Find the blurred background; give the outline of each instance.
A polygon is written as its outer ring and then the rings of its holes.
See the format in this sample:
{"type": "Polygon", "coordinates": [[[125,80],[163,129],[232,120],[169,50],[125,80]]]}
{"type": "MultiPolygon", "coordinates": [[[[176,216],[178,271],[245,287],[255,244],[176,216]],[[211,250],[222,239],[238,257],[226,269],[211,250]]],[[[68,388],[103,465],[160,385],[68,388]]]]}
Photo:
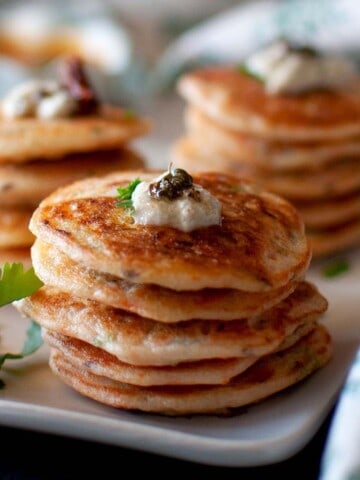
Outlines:
{"type": "Polygon", "coordinates": [[[197,65],[226,62],[238,62],[252,51],[276,37],[283,36],[315,46],[325,50],[344,51],[358,60],[360,39],[360,4],[352,0],[200,0],[89,0],[85,2],[65,0],[0,1],[0,96],[16,83],[28,77],[48,76],[54,67],[57,57],[65,53],[77,53],[87,62],[89,75],[100,96],[105,100],[125,105],[151,117],[154,121],[153,136],[140,141],[152,162],[164,164],[165,159],[159,160],[159,155],[166,155],[165,146],[178,136],[183,129],[181,118],[182,104],[175,91],[174,83],[179,74],[197,65]]]}
{"type": "Polygon", "coordinates": [[[89,65],[89,70],[100,91],[108,100],[134,102],[164,88],[177,72],[168,70],[171,65],[160,65],[164,70],[161,85],[152,77],[158,76],[160,64],[167,49],[181,34],[214,15],[240,2],[225,0],[203,0],[178,2],[171,0],[135,0],[130,2],[121,0],[88,0],[84,2],[68,0],[46,0],[17,1],[12,0],[0,2],[0,64],[2,72],[0,83],[0,93],[3,94],[16,80],[33,75],[47,75],[53,66],[56,58],[63,54],[74,53],[82,56],[89,65]]]}

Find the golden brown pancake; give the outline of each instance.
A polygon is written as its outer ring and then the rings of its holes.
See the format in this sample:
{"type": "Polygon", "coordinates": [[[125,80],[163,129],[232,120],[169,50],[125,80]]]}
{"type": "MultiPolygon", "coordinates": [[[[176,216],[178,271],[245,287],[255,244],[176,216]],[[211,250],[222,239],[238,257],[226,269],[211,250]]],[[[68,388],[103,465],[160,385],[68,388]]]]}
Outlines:
{"type": "Polygon", "coordinates": [[[26,205],[35,207],[54,190],[62,186],[83,178],[119,171],[142,168],[145,166],[143,159],[134,151],[124,147],[124,149],[71,154],[56,161],[38,160],[26,163],[8,164],[0,164],[0,204],[4,206],[11,205],[26,205]]]}
{"type": "Polygon", "coordinates": [[[309,229],[320,229],[330,227],[335,227],[344,223],[360,217],[360,192],[356,192],[347,196],[333,199],[328,199],[321,201],[317,201],[302,203],[297,203],[296,206],[302,217],[305,223],[309,229]]]}
{"type": "Polygon", "coordinates": [[[118,382],[91,373],[87,370],[76,367],[62,355],[55,350],[51,352],[50,363],[51,370],[63,381],[80,393],[101,403],[118,408],[132,410],[140,410],[170,415],[223,413],[242,406],[256,403],[299,382],[308,377],[328,362],[332,355],[332,346],[331,339],[325,328],[320,326],[289,349],[265,357],[224,386],[161,386],[145,388],[118,382]]]}
{"type": "Polygon", "coordinates": [[[270,139],[285,141],[322,141],[330,139],[343,139],[360,135],[360,80],[346,91],[322,90],[312,91],[299,95],[271,95],[267,94],[261,82],[240,72],[235,66],[215,66],[207,68],[201,68],[185,74],[180,79],[178,83],[178,91],[187,101],[203,112],[209,117],[226,128],[270,139]]]}
{"type": "Polygon", "coordinates": [[[49,159],[57,159],[69,154],[79,152],[88,152],[96,150],[112,150],[121,148],[128,142],[137,137],[148,133],[150,126],[149,122],[138,117],[129,116],[128,112],[118,107],[104,105],[97,114],[91,115],[57,119],[45,120],[34,118],[26,118],[10,120],[4,118],[0,119],[0,163],[19,163],[44,158],[49,159]]]}
{"type": "Polygon", "coordinates": [[[274,289],[302,277],[309,264],[311,254],[301,218],[296,210],[290,203],[279,197],[260,190],[256,185],[247,183],[229,174],[203,173],[194,177],[194,182],[208,190],[221,202],[222,224],[187,232],[164,226],[136,225],[126,209],[117,207],[116,192],[117,187],[127,185],[129,181],[139,176],[144,180],[153,179],[155,174],[135,171],[81,181],[59,190],[45,200],[33,214],[30,224],[31,231],[44,242],[54,245],[75,261],[80,262],[91,268],[137,283],[150,283],[176,290],[199,290],[205,288],[231,288],[249,291],[261,291],[274,289]]]}
{"type": "Polygon", "coordinates": [[[175,366],[152,366],[144,367],[131,365],[120,361],[114,356],[99,348],[77,339],[66,336],[43,328],[43,337],[45,342],[65,356],[73,364],[94,374],[106,377],[118,381],[140,386],[208,384],[221,384],[226,383],[232,378],[240,373],[257,361],[259,357],[252,356],[226,359],[216,359],[193,362],[181,363],[175,366]]]}
{"type": "Polygon", "coordinates": [[[327,308],[327,301],[314,286],[306,282],[301,282],[295,291],[283,301],[257,318],[246,320],[234,320],[229,322],[202,320],[197,320],[168,324],[147,319],[125,311],[105,306],[97,302],[76,297],[52,287],[43,287],[31,296],[14,303],[22,314],[37,321],[42,327],[86,342],[99,347],[126,363],[143,366],[154,366],[175,365],[179,363],[215,358],[226,358],[263,355],[275,349],[302,324],[314,322],[327,308]]]}
{"type": "Polygon", "coordinates": [[[11,263],[23,263],[25,269],[32,267],[30,252],[30,248],[10,248],[6,249],[0,248],[0,269],[6,262],[11,263]]]}
{"type": "Polygon", "coordinates": [[[255,168],[241,162],[224,158],[216,152],[208,150],[206,146],[202,149],[196,140],[191,137],[184,137],[174,144],[172,160],[176,166],[192,172],[198,172],[221,171],[237,175],[251,181],[255,181],[265,189],[282,196],[292,201],[305,201],[328,198],[357,191],[360,187],[360,161],[356,159],[345,159],[316,170],[297,170],[293,172],[287,171],[282,172],[276,171],[272,172],[255,168]]]}
{"type": "Polygon", "coordinates": [[[291,170],[304,169],[313,170],[343,158],[357,158],[360,154],[360,137],[333,141],[332,137],[325,141],[301,142],[277,141],[229,129],[218,123],[193,106],[188,106],[185,113],[185,124],[188,134],[201,146],[206,147],[208,151],[216,152],[220,156],[227,158],[231,161],[235,161],[270,170],[291,170]]]}
{"type": "MultiPolygon", "coordinates": [[[[115,357],[98,347],[95,347],[87,343],[43,328],[42,335],[45,342],[58,351],[73,364],[94,374],[110,378],[117,381],[140,386],[171,385],[206,385],[225,384],[255,363],[260,357],[253,356],[225,359],[216,359],[193,362],[181,363],[175,366],[149,367],[134,366],[120,361],[115,357]]],[[[309,323],[303,325],[285,339],[276,350],[279,351],[292,346],[316,327],[316,323],[309,323]]]]}
{"type": "Polygon", "coordinates": [[[360,247],[360,217],[350,222],[325,229],[320,230],[308,230],[308,237],[311,243],[314,257],[325,256],[351,248],[356,248],[360,247]]]}
{"type": "Polygon", "coordinates": [[[170,323],[192,319],[230,320],[253,317],[262,313],[272,307],[290,294],[296,287],[297,283],[293,282],[274,290],[262,292],[247,292],[229,289],[207,289],[196,291],[175,291],[154,285],[130,283],[117,277],[87,268],[83,265],[72,260],[58,249],[37,239],[32,248],[32,261],[38,277],[47,285],[56,287],[64,291],[83,298],[92,299],[104,304],[129,311],[144,317],[163,322],[170,323]]]}
{"type": "Polygon", "coordinates": [[[231,173],[249,181],[253,181],[256,176],[257,171],[254,166],[241,161],[239,156],[238,160],[227,157],[214,150],[210,150],[206,144],[200,144],[202,141],[193,135],[186,135],[176,140],[171,149],[171,156],[174,166],[185,169],[193,174],[200,172],[222,172],[231,173]]]}
{"type": "Polygon", "coordinates": [[[332,164],[322,169],[311,171],[299,171],[292,173],[266,175],[261,172],[256,175],[256,179],[265,188],[293,201],[297,201],[322,200],[353,192],[359,190],[360,186],[360,161],[357,159],[346,159],[332,164]]]}
{"type": "Polygon", "coordinates": [[[0,248],[15,248],[31,246],[34,240],[34,238],[28,227],[32,212],[30,210],[12,207],[8,207],[6,208],[0,208],[0,248]]]}

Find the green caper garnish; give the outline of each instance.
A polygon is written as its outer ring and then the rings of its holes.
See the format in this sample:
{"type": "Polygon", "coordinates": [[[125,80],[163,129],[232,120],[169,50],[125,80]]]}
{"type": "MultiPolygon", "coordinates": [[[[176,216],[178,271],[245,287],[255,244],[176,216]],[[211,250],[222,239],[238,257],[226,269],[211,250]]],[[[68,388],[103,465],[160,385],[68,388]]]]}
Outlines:
{"type": "Polygon", "coordinates": [[[193,187],[193,180],[190,174],[188,174],[185,170],[178,168],[173,169],[175,170],[171,170],[165,175],[157,182],[151,183],[149,187],[149,193],[152,198],[158,199],[165,198],[169,200],[173,200],[182,196],[184,191],[193,187]]]}

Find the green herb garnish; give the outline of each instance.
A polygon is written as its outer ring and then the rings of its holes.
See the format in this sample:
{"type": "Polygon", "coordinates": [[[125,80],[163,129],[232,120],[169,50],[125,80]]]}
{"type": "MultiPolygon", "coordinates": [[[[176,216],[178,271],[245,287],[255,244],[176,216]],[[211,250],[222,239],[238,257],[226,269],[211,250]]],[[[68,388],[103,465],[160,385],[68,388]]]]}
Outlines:
{"type": "Polygon", "coordinates": [[[134,210],[133,209],[132,195],[135,189],[141,182],[140,178],[136,178],[127,185],[128,186],[122,187],[118,187],[117,190],[118,194],[116,198],[119,202],[115,205],[118,207],[124,208],[130,211],[130,212],[134,210]]]}
{"type": "Polygon", "coordinates": [[[337,260],[330,264],[324,267],[322,271],[323,275],[327,278],[333,278],[338,276],[348,271],[350,267],[350,265],[348,261],[344,259],[339,259],[341,260],[337,260]]]}
{"type": "Polygon", "coordinates": [[[264,78],[257,74],[253,72],[244,64],[240,64],[237,68],[239,72],[257,80],[258,81],[262,83],[264,83],[264,78]]]}
{"type": "Polygon", "coordinates": [[[43,283],[36,275],[33,268],[25,271],[22,263],[5,263],[2,269],[0,269],[0,306],[12,303],[14,301],[29,296],[43,286],[43,283]]]}
{"type": "MultiPolygon", "coordinates": [[[[12,263],[14,264],[5,263],[2,269],[0,269],[0,306],[4,306],[22,298],[29,296],[39,289],[44,284],[36,275],[33,268],[25,271],[22,263],[12,263]]],[[[41,335],[41,328],[36,322],[32,321],[26,333],[26,339],[20,353],[10,353],[0,354],[0,370],[6,360],[12,360],[21,359],[35,352],[42,345],[43,341],[41,335]]],[[[0,389],[5,386],[4,382],[0,379],[0,389]]]]}

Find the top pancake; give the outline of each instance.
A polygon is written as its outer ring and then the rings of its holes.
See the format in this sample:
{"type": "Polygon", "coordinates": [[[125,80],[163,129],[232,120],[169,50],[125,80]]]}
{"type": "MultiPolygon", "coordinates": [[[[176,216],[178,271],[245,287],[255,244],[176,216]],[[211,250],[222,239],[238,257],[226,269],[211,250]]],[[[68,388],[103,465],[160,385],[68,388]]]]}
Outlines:
{"type": "Polygon", "coordinates": [[[297,211],[289,202],[275,195],[262,191],[252,183],[244,182],[233,176],[219,173],[204,173],[194,176],[194,183],[201,185],[212,193],[222,203],[222,224],[186,232],[165,226],[135,225],[127,210],[116,207],[116,187],[126,185],[137,176],[146,181],[158,175],[153,172],[133,171],[84,180],[60,189],[43,201],[33,215],[30,224],[31,231],[42,240],[57,247],[74,260],[82,263],[88,267],[137,283],[155,284],[175,290],[198,290],[204,288],[233,288],[248,291],[261,291],[273,289],[303,276],[308,267],[311,255],[310,247],[304,232],[304,225],[297,211]]]}
{"type": "Polygon", "coordinates": [[[220,124],[231,129],[254,134],[263,137],[288,141],[292,140],[305,141],[346,138],[360,134],[360,81],[350,89],[346,91],[317,90],[298,95],[270,95],[266,93],[261,82],[239,71],[235,66],[202,68],[186,74],[178,81],[178,91],[184,98],[220,124]]]}
{"type": "Polygon", "coordinates": [[[121,147],[133,138],[146,134],[150,128],[149,121],[137,117],[129,116],[125,110],[107,105],[103,105],[96,114],[91,115],[45,120],[34,118],[24,118],[12,120],[0,118],[0,163],[8,163],[24,162],[36,159],[56,159],[72,153],[99,150],[116,149],[121,147]]]}

